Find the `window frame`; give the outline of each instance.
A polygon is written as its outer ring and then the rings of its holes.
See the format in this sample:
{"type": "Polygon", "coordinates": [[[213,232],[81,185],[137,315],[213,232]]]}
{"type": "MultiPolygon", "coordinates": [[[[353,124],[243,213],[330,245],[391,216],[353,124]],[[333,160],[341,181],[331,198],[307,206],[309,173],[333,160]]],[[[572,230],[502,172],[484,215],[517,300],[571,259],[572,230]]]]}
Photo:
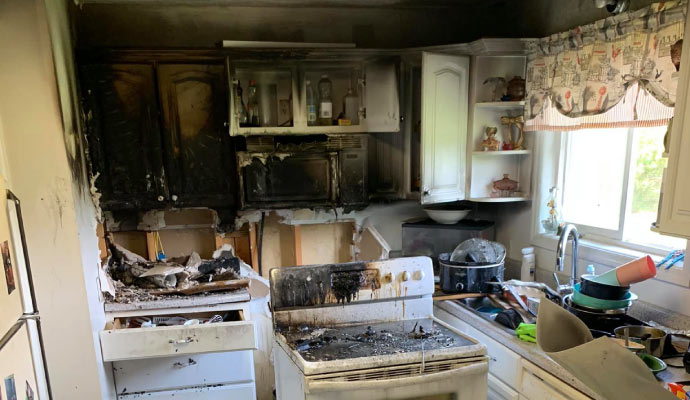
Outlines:
{"type": "MultiPolygon", "coordinates": [[[[531,244],[548,251],[554,251],[559,238],[557,235],[544,232],[541,222],[545,212],[545,205],[549,196],[549,189],[554,186],[564,189],[563,182],[565,178],[566,158],[569,132],[561,131],[542,131],[535,134],[534,146],[538,156],[533,164],[534,175],[532,214],[531,244]],[[548,135],[558,135],[553,140],[548,135]]],[[[628,262],[648,254],[657,262],[664,258],[667,253],[663,249],[626,242],[606,234],[602,235],[589,227],[576,224],[581,235],[579,258],[588,263],[594,263],[597,268],[597,272],[601,273],[600,266],[611,268],[628,262]]],[[[655,279],[687,287],[690,282],[690,268],[685,268],[685,262],[679,262],[670,269],[660,268],[655,279]]],[[[558,202],[563,205],[564,190],[560,190],[558,194],[558,202]]],[[[567,249],[566,269],[569,271],[570,245],[567,249]]],[[[622,216],[620,224],[624,223],[625,212],[626,208],[621,209],[622,216]]],[[[629,167],[630,162],[629,157],[632,151],[627,151],[626,160],[629,167]]],[[[633,135],[628,135],[628,142],[631,149],[633,135]]],[[[687,239],[686,253],[690,251],[690,239],[687,239]]],[[[625,190],[625,197],[627,202],[629,190],[625,190]]],[[[631,168],[627,168],[626,176],[630,175],[631,168]]],[[[581,264],[578,273],[584,273],[581,264]]],[[[622,239],[623,230],[621,229],[620,234],[622,239]]],[[[624,186],[628,188],[628,180],[624,186]]]]}

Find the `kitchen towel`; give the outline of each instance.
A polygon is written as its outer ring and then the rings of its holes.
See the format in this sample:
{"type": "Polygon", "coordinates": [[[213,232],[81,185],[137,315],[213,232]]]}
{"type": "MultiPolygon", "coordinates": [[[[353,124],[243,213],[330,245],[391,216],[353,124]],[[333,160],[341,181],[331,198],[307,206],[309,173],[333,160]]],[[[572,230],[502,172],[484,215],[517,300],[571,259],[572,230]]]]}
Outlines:
{"type": "Polygon", "coordinates": [[[574,315],[550,301],[542,301],[539,307],[537,329],[537,344],[549,356],[605,400],[622,400],[639,399],[670,400],[677,399],[658,382],[642,360],[633,353],[606,337],[594,339],[586,325],[574,315]]]}

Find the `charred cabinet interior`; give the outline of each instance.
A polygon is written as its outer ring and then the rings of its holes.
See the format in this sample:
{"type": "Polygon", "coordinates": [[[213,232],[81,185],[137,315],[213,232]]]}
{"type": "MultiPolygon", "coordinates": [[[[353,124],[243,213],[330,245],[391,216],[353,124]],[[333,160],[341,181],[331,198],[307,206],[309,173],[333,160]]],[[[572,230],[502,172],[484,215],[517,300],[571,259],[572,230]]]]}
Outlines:
{"type": "Polygon", "coordinates": [[[95,185],[102,194],[101,205],[104,210],[161,208],[167,205],[230,208],[235,207],[236,175],[233,146],[227,131],[228,102],[227,77],[224,64],[220,62],[200,64],[143,64],[107,63],[83,65],[81,69],[88,142],[93,173],[98,175],[95,185]]]}
{"type": "Polygon", "coordinates": [[[339,135],[309,135],[307,136],[254,136],[246,138],[246,150],[238,152],[238,163],[240,170],[241,200],[243,209],[322,206],[329,207],[339,206],[354,207],[365,206],[368,202],[367,179],[367,145],[366,136],[358,135],[351,136],[339,135]]]}

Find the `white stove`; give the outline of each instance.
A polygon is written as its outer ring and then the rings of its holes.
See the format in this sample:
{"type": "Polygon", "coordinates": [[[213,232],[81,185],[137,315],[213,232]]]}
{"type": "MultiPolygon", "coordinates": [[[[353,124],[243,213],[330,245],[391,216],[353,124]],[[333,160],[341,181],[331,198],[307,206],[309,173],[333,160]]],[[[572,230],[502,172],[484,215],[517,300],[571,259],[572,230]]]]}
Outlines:
{"type": "Polygon", "coordinates": [[[427,257],[412,257],[373,262],[360,262],[271,269],[270,277],[275,337],[274,356],[277,398],[281,400],[352,399],[390,399],[468,400],[486,399],[488,364],[485,347],[474,340],[434,317],[432,296],[434,289],[432,261],[427,257]]]}

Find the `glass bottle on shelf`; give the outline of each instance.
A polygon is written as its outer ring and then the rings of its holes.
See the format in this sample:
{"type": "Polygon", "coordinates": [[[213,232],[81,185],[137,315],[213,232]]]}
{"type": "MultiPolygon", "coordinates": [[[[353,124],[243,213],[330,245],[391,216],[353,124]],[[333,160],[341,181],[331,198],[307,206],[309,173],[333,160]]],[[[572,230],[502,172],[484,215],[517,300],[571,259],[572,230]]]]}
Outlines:
{"type": "Polygon", "coordinates": [[[306,82],[306,93],[307,115],[307,122],[308,126],[313,126],[317,125],[317,112],[316,101],[313,88],[310,81],[308,79],[306,82]]]}
{"type": "Polygon", "coordinates": [[[558,188],[555,186],[548,190],[550,191],[549,198],[546,204],[548,213],[546,219],[542,220],[542,225],[546,233],[552,234],[556,234],[559,226],[563,221],[557,194],[558,188]]]}
{"type": "Polygon", "coordinates": [[[354,93],[353,88],[349,87],[347,93],[343,99],[343,111],[345,118],[350,121],[351,125],[359,125],[359,97],[354,93]]]}
{"type": "Polygon", "coordinates": [[[319,97],[319,125],[325,126],[329,126],[333,124],[333,110],[331,96],[332,87],[332,83],[328,77],[328,75],[324,74],[321,79],[318,83],[319,97]]]}
{"type": "Polygon", "coordinates": [[[253,126],[256,127],[260,126],[260,113],[258,100],[257,93],[257,88],[254,80],[250,80],[248,90],[248,99],[247,106],[248,122],[249,126],[253,126]]]}
{"type": "Polygon", "coordinates": [[[248,122],[248,118],[247,109],[244,103],[243,98],[243,90],[239,81],[238,81],[237,85],[236,94],[236,113],[240,127],[246,127],[248,122]]]}

